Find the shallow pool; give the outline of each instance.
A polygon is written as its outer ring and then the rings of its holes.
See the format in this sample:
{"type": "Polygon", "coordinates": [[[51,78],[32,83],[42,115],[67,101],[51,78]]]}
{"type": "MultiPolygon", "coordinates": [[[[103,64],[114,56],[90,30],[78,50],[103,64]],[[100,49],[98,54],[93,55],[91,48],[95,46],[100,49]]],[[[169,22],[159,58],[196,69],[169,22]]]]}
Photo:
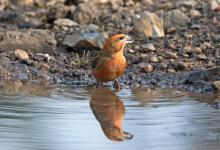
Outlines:
{"type": "Polygon", "coordinates": [[[115,91],[110,88],[77,88],[69,86],[50,87],[38,83],[34,83],[14,81],[0,83],[0,150],[79,150],[83,149],[122,150],[122,149],[131,150],[219,150],[220,144],[220,112],[218,109],[218,103],[219,97],[213,97],[193,95],[174,90],[141,88],[143,89],[124,89],[120,91],[115,91]]]}

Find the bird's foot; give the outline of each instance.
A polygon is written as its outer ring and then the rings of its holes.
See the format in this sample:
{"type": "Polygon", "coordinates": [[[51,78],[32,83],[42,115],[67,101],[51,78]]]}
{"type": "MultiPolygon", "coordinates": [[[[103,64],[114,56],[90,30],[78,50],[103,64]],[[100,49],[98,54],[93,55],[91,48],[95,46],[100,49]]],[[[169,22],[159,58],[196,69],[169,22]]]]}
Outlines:
{"type": "Polygon", "coordinates": [[[95,85],[96,88],[102,87],[104,85],[100,82],[96,82],[95,85]]]}
{"type": "Polygon", "coordinates": [[[118,90],[122,90],[120,89],[122,88],[119,82],[117,81],[119,80],[114,80],[114,85],[112,86],[118,90]]]}

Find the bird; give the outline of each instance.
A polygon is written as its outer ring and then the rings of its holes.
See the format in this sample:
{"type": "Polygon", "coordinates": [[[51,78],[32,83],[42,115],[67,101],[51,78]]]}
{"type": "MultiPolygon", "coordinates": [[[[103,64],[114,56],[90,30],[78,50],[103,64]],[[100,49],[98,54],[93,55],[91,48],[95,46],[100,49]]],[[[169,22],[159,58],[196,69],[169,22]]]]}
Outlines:
{"type": "Polygon", "coordinates": [[[127,65],[125,55],[124,57],[124,53],[125,45],[128,43],[132,43],[133,41],[131,37],[125,34],[117,34],[110,37],[110,38],[106,40],[102,50],[101,50],[93,60],[91,64],[92,70],[92,74],[96,79],[98,84],[99,83],[103,83],[111,81],[114,81],[114,87],[117,89],[121,89],[121,86],[117,79],[124,74],[125,70],[127,65]]]}

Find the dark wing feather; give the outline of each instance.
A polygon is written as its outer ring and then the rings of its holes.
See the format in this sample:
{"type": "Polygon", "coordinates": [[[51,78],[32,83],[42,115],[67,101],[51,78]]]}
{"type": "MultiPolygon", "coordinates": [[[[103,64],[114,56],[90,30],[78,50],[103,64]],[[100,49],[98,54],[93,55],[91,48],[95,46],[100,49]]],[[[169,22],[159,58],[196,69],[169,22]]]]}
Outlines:
{"type": "Polygon", "coordinates": [[[93,59],[93,62],[92,60],[91,64],[92,69],[97,69],[101,67],[104,63],[105,62],[111,58],[111,55],[107,53],[101,52],[93,59]]]}
{"type": "Polygon", "coordinates": [[[95,69],[97,65],[99,60],[99,56],[96,56],[91,63],[92,70],[93,69],[95,69]]]}

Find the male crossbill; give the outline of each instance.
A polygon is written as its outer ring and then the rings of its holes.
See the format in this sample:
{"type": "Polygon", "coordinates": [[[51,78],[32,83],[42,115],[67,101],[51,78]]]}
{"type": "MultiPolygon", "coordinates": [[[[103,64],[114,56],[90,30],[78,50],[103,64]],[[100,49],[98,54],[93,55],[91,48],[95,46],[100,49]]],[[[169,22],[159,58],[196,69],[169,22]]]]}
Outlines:
{"type": "Polygon", "coordinates": [[[97,56],[96,56],[91,65],[92,69],[92,75],[96,78],[98,82],[102,82],[115,81],[115,85],[117,89],[120,89],[120,85],[118,81],[117,82],[117,78],[121,76],[124,72],[127,64],[126,65],[126,60],[124,56],[124,48],[127,43],[132,43],[131,38],[128,36],[124,34],[117,34],[108,39],[105,43],[103,48],[97,56]]]}

